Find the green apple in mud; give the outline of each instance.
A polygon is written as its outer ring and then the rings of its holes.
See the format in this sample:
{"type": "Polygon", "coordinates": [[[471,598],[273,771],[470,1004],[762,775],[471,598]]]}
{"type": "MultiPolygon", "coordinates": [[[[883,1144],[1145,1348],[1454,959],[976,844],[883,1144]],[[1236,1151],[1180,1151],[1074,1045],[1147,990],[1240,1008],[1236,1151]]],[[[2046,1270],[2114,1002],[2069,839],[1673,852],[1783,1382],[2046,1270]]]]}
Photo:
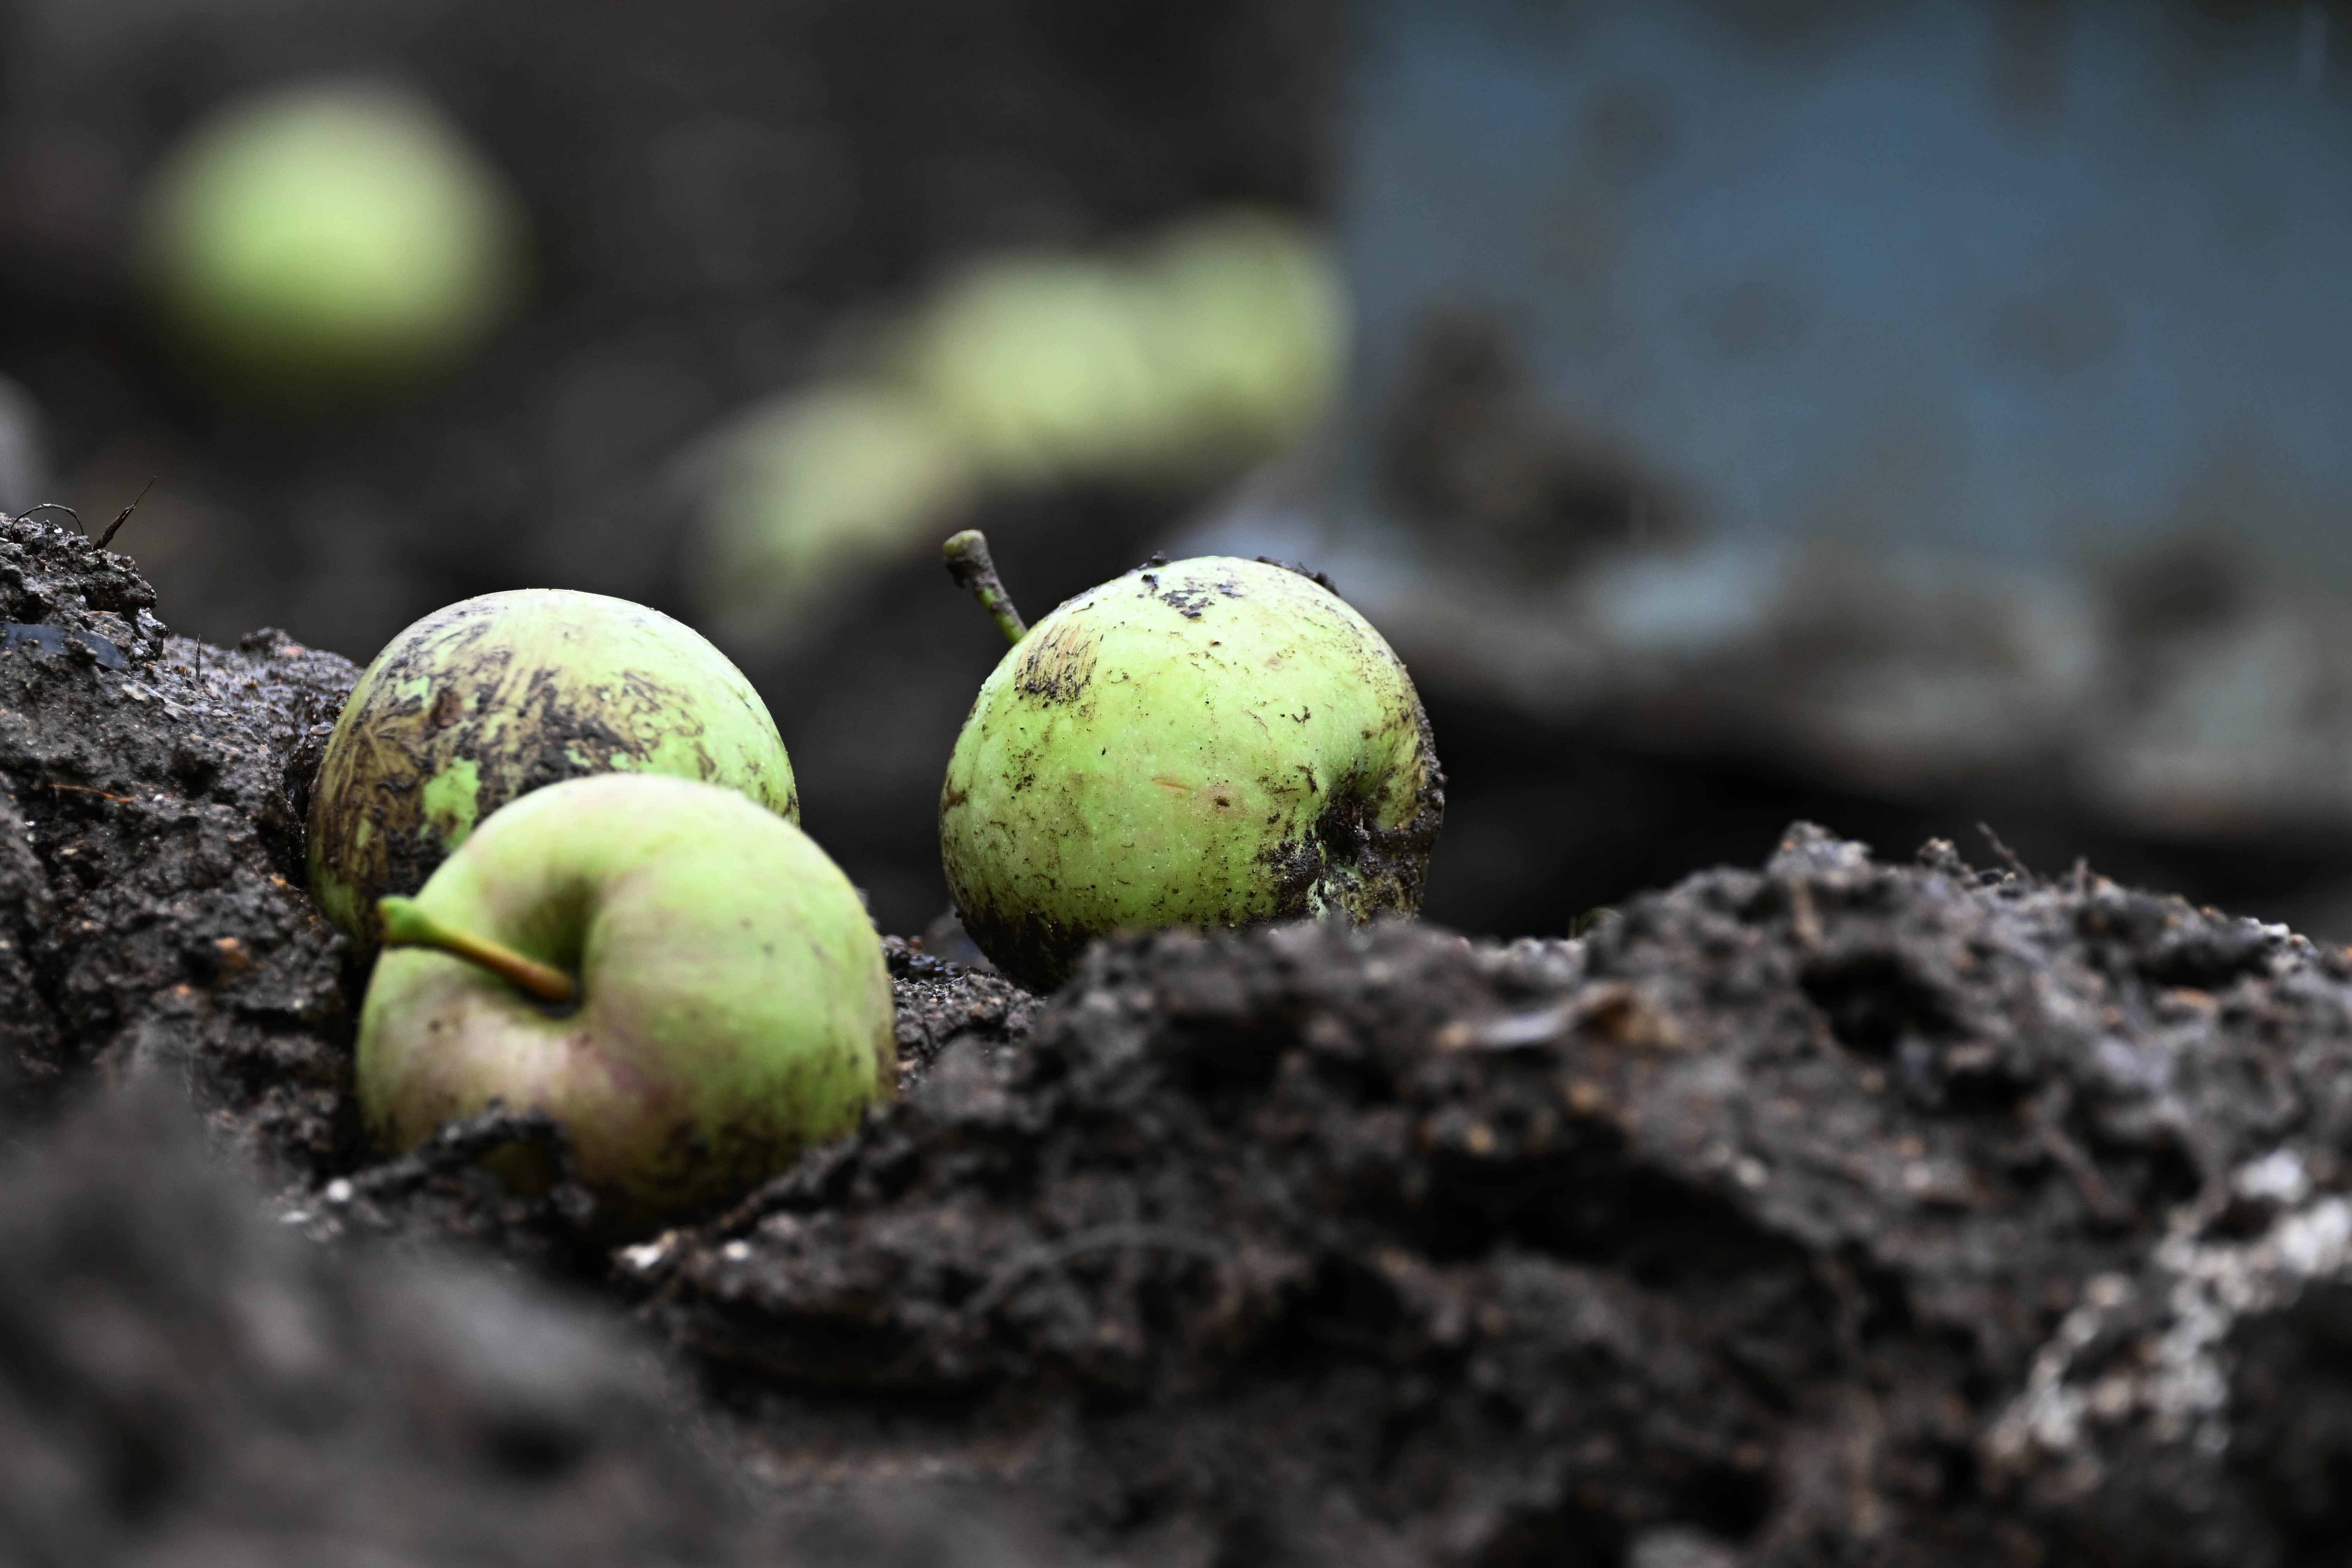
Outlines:
{"type": "Polygon", "coordinates": [[[1373,628],[1326,585],[1283,566],[1211,556],[1139,569],[1066,602],[1024,634],[991,571],[976,591],[1016,643],[982,686],[953,750],[940,797],[941,859],[956,909],[974,941],[1003,972],[1034,989],[1060,985],[1088,940],[1117,930],[1228,925],[1335,913],[1354,919],[1417,909],[1443,812],[1443,781],[1423,709],[1404,667],[1373,628]]]}
{"type": "Polygon", "coordinates": [[[386,943],[368,985],[356,1049],[358,1100],[371,1140],[386,1152],[414,1147],[446,1122],[489,1107],[545,1111],[566,1130],[582,1182],[597,1198],[608,1231],[636,1234],[728,1200],[780,1169],[807,1146],[844,1135],[896,1085],[894,1006],[884,956],[856,892],[824,852],[790,822],[727,789],[661,777],[615,774],[557,783],[503,808],[446,860],[416,897],[383,900],[386,943]]]}
{"type": "Polygon", "coordinates": [[[364,948],[375,941],[375,901],[386,894],[413,893],[488,815],[527,792],[566,779],[604,772],[637,771],[725,785],[796,823],[800,813],[793,771],[775,724],[751,685],[721,653],[683,622],[627,601],[567,590],[522,590],[472,598],[427,615],[394,638],[362,675],[330,737],[313,789],[308,828],[310,890],[331,919],[364,948]]]}

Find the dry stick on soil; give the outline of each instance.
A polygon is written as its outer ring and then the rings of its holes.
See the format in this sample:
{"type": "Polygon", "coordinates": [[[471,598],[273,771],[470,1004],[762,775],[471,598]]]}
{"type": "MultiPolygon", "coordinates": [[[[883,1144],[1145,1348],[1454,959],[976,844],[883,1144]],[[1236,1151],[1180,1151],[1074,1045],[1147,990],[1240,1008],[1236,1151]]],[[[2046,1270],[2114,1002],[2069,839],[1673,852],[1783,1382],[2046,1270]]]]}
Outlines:
{"type": "Polygon", "coordinates": [[[99,549],[105,549],[157,482],[157,476],[152,477],[130,504],[126,506],[97,539],[99,549]]]}
{"type": "Polygon", "coordinates": [[[74,508],[60,503],[46,502],[37,504],[19,515],[18,520],[28,518],[35,513],[46,510],[59,511],[71,517],[85,538],[89,538],[86,527],[81,521],[74,508]]]}
{"type": "Polygon", "coordinates": [[[2009,870],[2028,884],[2033,883],[2037,879],[2021,857],[2000,839],[1987,822],[1979,821],[1978,831],[1986,840],[1995,854],[2009,870]]]}
{"type": "Polygon", "coordinates": [[[53,790],[76,792],[94,795],[111,801],[126,804],[138,804],[135,798],[113,794],[95,788],[54,781],[49,781],[47,786],[53,790]]]}
{"type": "Polygon", "coordinates": [[[983,532],[967,528],[949,538],[943,547],[943,556],[950,576],[975,598],[994,621],[1010,643],[1018,643],[1026,634],[1027,626],[1005,590],[994,566],[983,532]]]}

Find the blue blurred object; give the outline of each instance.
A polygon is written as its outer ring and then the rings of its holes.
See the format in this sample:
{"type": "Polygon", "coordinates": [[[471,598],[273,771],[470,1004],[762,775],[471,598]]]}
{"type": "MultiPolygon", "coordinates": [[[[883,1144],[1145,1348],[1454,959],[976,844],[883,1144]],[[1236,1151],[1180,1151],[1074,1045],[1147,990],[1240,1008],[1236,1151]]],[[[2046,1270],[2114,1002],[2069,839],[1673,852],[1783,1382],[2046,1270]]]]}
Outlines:
{"type": "Polygon", "coordinates": [[[1378,416],[1396,400],[1433,314],[1471,308],[1497,323],[1515,358],[1560,417],[1668,488],[1699,528],[1737,537],[1825,533],[1900,548],[1954,547],[2018,563],[2089,560],[2183,529],[2257,540],[2269,565],[2352,581],[2352,72],[2330,70],[2326,8],[2270,7],[2226,18],[2180,4],[1918,3],[1884,6],[1671,0],[1640,6],[1539,5],[1518,0],[1363,0],[1341,217],[1360,322],[1354,484],[1368,491],[1378,416]]]}

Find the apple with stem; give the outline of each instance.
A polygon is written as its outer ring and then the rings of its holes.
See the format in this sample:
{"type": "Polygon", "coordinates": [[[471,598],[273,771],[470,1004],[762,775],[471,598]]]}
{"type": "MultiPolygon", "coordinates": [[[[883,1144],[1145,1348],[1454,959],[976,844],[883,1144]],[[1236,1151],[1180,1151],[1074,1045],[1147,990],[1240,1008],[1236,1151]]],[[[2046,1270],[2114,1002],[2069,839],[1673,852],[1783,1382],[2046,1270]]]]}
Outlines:
{"type": "Polygon", "coordinates": [[[434,874],[418,896],[382,899],[383,942],[362,1009],[357,1052],[358,1103],[372,1142],[389,1153],[414,1147],[447,1122],[490,1107],[544,1111],[567,1132],[580,1176],[613,1234],[635,1234],[719,1205],[781,1169],[809,1146],[848,1134],[867,1106],[895,1092],[894,1003],[882,949],[856,891],[833,862],[793,824],[724,788],[658,776],[611,774],[551,784],[497,811],[434,874]]]}
{"type": "Polygon", "coordinates": [[[1183,925],[1226,926],[1334,913],[1354,920],[1417,910],[1443,814],[1444,785],[1425,714],[1404,667],[1374,629],[1324,583],[1280,564],[1221,557],[1147,565],[1070,600],[1029,629],[1006,594],[975,530],[947,541],[949,570],[995,619],[1013,647],[982,685],[956,743],[942,788],[940,820],[943,867],[960,919],[997,967],[1033,990],[1059,986],[1089,940],[1114,931],[1183,925]]]}

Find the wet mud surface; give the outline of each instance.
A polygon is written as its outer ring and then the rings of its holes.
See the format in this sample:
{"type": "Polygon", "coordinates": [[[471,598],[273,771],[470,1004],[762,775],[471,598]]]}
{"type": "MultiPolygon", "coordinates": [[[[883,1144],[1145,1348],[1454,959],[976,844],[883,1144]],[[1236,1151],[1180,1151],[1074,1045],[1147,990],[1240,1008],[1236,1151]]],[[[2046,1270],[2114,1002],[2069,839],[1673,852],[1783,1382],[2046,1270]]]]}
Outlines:
{"type": "Polygon", "coordinates": [[[887,1512],[851,1499],[788,1517],[745,1486],[698,1422],[688,1390],[650,1345],[589,1301],[560,1299],[446,1256],[338,1255],[266,1219],[251,1191],[224,1172],[172,1095],[151,1087],[76,1113],[0,1156],[0,1562],[49,1568],[130,1563],[310,1568],[321,1563],[414,1564],[939,1564],[943,1568],[1008,1568],[1023,1560],[981,1511],[900,1488],[887,1512]]]}
{"type": "Polygon", "coordinates": [[[341,943],[300,889],[303,771],[356,673],[345,661],[263,631],[226,650],[168,635],[153,613],[153,593],[126,558],[96,549],[69,528],[0,521],[0,593],[6,620],[105,640],[125,654],[121,669],[80,651],[21,643],[0,653],[0,1042],[21,1094],[38,1100],[79,1080],[153,1069],[188,1082],[218,1133],[271,1176],[292,1177],[345,1157],[351,1131],[344,1110],[350,996],[341,971],[341,943]]]}
{"type": "Polygon", "coordinates": [[[264,635],[223,651],[166,638],[130,564],[32,524],[0,528],[5,619],[107,637],[125,669],[56,649],[0,653],[7,1169],[0,1189],[0,1530],[28,1562],[299,1562],[364,1548],[390,1561],[1613,1564],[2333,1563],[2352,1521],[2352,964],[2342,950],[2100,879],[1976,871],[1943,843],[1900,862],[1801,826],[1760,868],[1702,871],[1574,938],[1479,944],[1409,922],[1107,944],[1050,999],[895,941],[904,1098],[710,1223],[612,1252],[583,1240],[577,1192],[508,1195],[474,1162],[518,1139],[562,1153],[543,1124],[491,1118],[388,1164],[356,1147],[344,1089],[353,973],[297,884],[301,779],[351,666],[264,635]],[[1026,1519],[1009,1536],[966,1526],[980,1498],[1026,1519]]]}

